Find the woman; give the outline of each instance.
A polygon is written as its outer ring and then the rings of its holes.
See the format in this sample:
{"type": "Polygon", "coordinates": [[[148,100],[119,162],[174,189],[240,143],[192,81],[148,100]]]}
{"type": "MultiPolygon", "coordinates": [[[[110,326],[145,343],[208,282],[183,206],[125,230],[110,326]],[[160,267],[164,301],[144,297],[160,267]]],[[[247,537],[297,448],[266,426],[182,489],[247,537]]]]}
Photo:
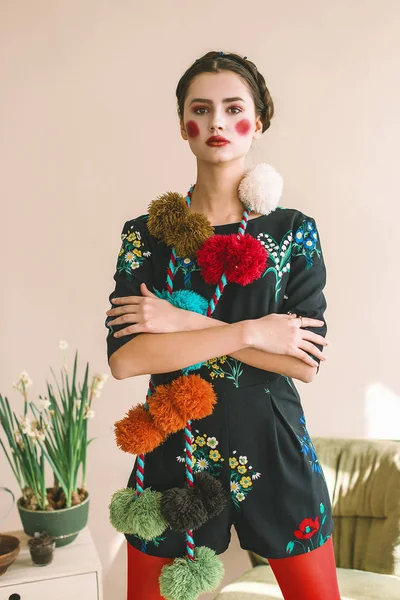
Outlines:
{"type": "Polygon", "coordinates": [[[116,379],[151,374],[146,405],[133,408],[115,427],[119,448],[138,455],[127,488],[114,494],[110,507],[111,522],[128,539],[128,598],[189,600],[217,586],[223,574],[217,556],[229,546],[231,525],[235,526],[242,548],[268,558],[286,600],[339,599],[333,550],[331,506],[324,477],[308,432],[301,402],[292,378],[310,382],[315,377],[325,344],[325,269],[315,221],[299,211],[277,207],[283,182],[273,168],[262,164],[247,172],[243,163],[253,141],[268,129],[275,109],[263,77],[252,62],[237,55],[211,51],[197,61],[185,72],[176,89],[181,133],[197,160],[197,180],[186,197],[168,192],[151,203],[149,213],[125,223],[115,276],[116,286],[110,297],[113,308],[107,311],[109,365],[116,379]]]}

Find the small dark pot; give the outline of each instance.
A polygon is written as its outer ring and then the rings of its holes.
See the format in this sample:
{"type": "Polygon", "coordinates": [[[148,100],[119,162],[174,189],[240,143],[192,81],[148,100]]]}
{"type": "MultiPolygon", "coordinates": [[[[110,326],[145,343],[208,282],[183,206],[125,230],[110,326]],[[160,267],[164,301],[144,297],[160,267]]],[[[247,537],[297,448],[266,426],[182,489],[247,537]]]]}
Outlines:
{"type": "Polygon", "coordinates": [[[28,541],[28,545],[30,553],[33,563],[39,566],[44,566],[49,564],[52,562],[56,545],[56,540],[50,536],[45,535],[33,538],[28,541]]]}

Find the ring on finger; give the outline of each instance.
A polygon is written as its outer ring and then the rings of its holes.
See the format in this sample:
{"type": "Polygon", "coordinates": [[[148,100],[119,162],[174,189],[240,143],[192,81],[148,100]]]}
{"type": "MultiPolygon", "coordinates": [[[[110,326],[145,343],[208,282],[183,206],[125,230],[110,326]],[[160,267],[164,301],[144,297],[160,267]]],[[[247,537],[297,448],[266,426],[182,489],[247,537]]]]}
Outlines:
{"type": "Polygon", "coordinates": [[[300,327],[303,328],[304,327],[303,322],[303,318],[301,315],[299,318],[301,323],[300,327]]]}

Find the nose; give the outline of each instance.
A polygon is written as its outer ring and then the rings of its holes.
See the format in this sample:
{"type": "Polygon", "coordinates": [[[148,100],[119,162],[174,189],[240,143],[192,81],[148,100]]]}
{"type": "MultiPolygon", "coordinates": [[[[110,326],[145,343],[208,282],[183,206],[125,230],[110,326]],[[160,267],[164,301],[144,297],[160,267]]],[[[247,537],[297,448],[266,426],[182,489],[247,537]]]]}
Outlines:
{"type": "Polygon", "coordinates": [[[223,118],[219,111],[214,111],[212,114],[209,128],[211,132],[212,131],[217,132],[223,130],[224,130],[225,126],[223,118]]]}

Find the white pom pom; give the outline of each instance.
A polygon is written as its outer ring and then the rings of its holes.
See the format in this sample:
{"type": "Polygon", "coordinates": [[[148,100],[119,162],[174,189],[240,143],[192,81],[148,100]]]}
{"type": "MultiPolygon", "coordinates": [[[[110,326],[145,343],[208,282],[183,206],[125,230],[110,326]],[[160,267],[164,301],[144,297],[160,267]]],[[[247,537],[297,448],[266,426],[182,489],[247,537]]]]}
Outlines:
{"type": "Polygon", "coordinates": [[[260,163],[249,169],[245,174],[239,185],[238,192],[241,202],[251,211],[263,214],[268,214],[277,207],[282,194],[283,186],[283,179],[279,173],[270,165],[266,163],[260,163]]]}

